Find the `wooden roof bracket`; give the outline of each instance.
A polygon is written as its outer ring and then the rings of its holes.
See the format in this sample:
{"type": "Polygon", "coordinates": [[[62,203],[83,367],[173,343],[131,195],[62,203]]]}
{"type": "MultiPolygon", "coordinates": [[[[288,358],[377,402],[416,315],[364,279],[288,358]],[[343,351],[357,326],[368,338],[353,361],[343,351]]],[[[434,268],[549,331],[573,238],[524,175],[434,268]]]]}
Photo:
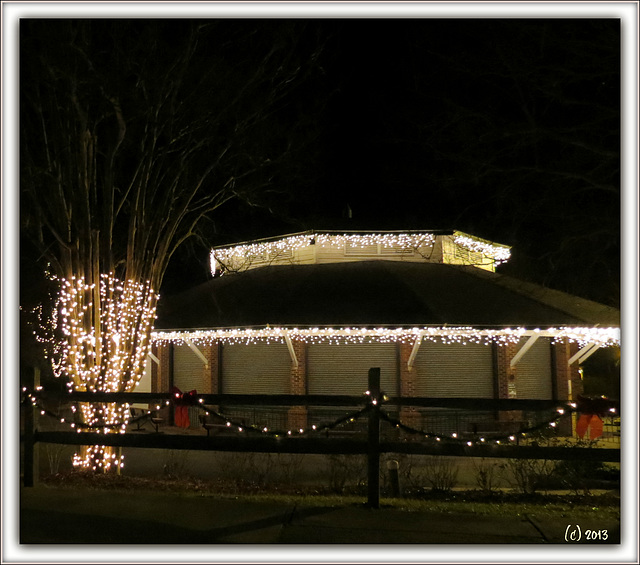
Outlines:
{"type": "Polygon", "coordinates": [[[287,331],[284,335],[285,340],[292,362],[294,368],[298,368],[299,363],[298,362],[292,342],[290,336],[288,332],[287,331]]]}
{"type": "Polygon", "coordinates": [[[156,363],[156,365],[160,366],[160,361],[158,357],[154,355],[151,351],[149,351],[148,356],[152,361],[156,363]]]}
{"type": "Polygon", "coordinates": [[[424,333],[420,332],[415,341],[411,353],[407,362],[407,369],[412,372],[413,368],[413,365],[423,338],[423,334],[424,333]]]}
{"type": "Polygon", "coordinates": [[[513,369],[516,365],[529,349],[530,349],[540,336],[537,334],[533,334],[529,338],[516,354],[510,361],[510,367],[513,369]]]}
{"type": "Polygon", "coordinates": [[[189,340],[185,340],[185,342],[194,353],[203,363],[206,368],[208,365],[208,361],[206,357],[204,355],[197,347],[193,342],[189,340]]]}
{"type": "Polygon", "coordinates": [[[568,364],[571,365],[576,361],[581,364],[590,356],[597,350],[600,348],[600,343],[594,342],[582,348],[575,354],[569,359],[568,364]]]}

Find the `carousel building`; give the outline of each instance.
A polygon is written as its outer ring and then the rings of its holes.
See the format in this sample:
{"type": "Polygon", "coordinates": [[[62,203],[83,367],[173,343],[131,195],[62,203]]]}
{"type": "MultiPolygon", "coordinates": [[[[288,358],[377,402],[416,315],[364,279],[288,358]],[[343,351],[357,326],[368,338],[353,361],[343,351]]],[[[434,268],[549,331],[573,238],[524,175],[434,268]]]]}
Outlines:
{"type": "MultiPolygon", "coordinates": [[[[366,391],[368,370],[375,366],[381,369],[381,388],[388,397],[414,397],[479,399],[507,398],[567,401],[581,392],[580,364],[599,348],[619,345],[619,310],[497,273],[495,268],[509,259],[511,248],[456,231],[358,232],[324,232],[300,233],[212,249],[210,255],[213,279],[181,294],[161,300],[147,375],[140,390],[164,392],[176,387],[182,391],[229,394],[360,395],[366,391]]],[[[307,425],[326,416],[322,409],[299,407],[245,417],[268,419],[272,425],[307,425]]],[[[423,426],[427,418],[433,427],[441,412],[407,409],[414,425],[423,426]]],[[[453,429],[461,426],[449,412],[439,425],[453,429]]],[[[488,420],[501,418],[488,411],[483,417],[488,420]]]]}

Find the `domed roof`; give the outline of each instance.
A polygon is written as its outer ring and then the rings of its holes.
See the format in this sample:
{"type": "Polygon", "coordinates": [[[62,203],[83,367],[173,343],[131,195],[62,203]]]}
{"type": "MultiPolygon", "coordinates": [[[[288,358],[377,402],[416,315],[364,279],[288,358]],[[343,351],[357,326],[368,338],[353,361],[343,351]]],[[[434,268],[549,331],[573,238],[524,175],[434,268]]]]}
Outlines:
{"type": "Polygon", "coordinates": [[[215,278],[182,294],[160,299],[156,330],[188,330],[217,328],[269,326],[308,327],[321,326],[364,326],[371,327],[426,326],[521,327],[528,328],[574,326],[619,326],[620,314],[618,310],[587,300],[475,267],[437,263],[418,263],[378,260],[341,263],[265,266],[215,278]]]}

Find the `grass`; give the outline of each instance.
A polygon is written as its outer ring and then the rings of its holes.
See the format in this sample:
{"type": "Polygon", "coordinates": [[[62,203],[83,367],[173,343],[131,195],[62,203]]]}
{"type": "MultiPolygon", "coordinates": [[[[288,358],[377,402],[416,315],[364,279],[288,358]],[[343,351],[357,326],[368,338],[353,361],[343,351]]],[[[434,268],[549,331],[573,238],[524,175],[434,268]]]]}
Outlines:
{"type": "MultiPolygon", "coordinates": [[[[364,506],[367,500],[366,487],[339,494],[332,493],[320,488],[290,485],[260,484],[237,481],[206,481],[190,478],[158,478],[92,474],[73,472],[46,477],[41,480],[42,486],[50,488],[94,489],[124,492],[163,492],[183,496],[230,498],[250,502],[308,507],[329,507],[364,506]]],[[[484,493],[478,490],[457,490],[446,492],[419,492],[403,498],[389,498],[381,495],[380,506],[410,512],[467,513],[479,515],[503,515],[520,516],[526,514],[531,516],[582,519],[593,517],[620,520],[620,498],[615,494],[603,491],[589,495],[561,494],[519,494],[506,490],[497,490],[490,493],[484,493]]]]}
{"type": "MultiPolygon", "coordinates": [[[[388,508],[411,512],[468,513],[479,515],[509,515],[518,516],[522,515],[568,517],[579,519],[592,517],[619,519],[620,514],[619,507],[609,499],[605,499],[594,496],[591,501],[583,501],[573,504],[566,502],[551,502],[547,499],[532,500],[528,502],[487,502],[465,500],[464,494],[457,500],[441,500],[390,498],[380,498],[380,508],[388,508]]],[[[251,495],[235,495],[234,498],[261,503],[295,504],[300,507],[336,507],[366,505],[362,496],[316,495],[296,495],[253,494],[251,495]]]]}

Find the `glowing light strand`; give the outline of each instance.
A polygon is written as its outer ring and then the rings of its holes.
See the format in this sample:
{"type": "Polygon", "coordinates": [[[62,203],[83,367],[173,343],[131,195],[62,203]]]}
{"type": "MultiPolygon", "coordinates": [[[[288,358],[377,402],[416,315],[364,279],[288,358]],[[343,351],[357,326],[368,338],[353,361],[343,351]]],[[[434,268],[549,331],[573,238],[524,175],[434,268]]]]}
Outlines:
{"type": "Polygon", "coordinates": [[[220,265],[231,270],[243,270],[255,263],[272,262],[284,258],[290,258],[295,250],[308,247],[314,244],[324,248],[330,247],[343,248],[364,248],[374,245],[380,245],[386,249],[396,248],[403,249],[417,249],[434,246],[435,236],[431,233],[390,233],[346,234],[309,233],[295,235],[271,241],[260,241],[232,246],[225,248],[214,248],[210,254],[210,265],[212,274],[215,274],[220,265]]]}
{"type": "MultiPolygon", "coordinates": [[[[40,341],[47,347],[55,377],[68,377],[69,390],[100,392],[133,391],[142,377],[146,360],[151,344],[149,338],[155,317],[157,296],[148,282],[121,281],[111,273],[102,273],[97,283],[88,283],[82,276],[58,280],[60,286],[51,320],[40,333],[40,341]]],[[[128,406],[119,406],[115,403],[80,403],[80,416],[88,429],[102,429],[103,433],[124,432],[128,423],[128,406]]],[[[113,449],[94,446],[83,450],[83,455],[74,456],[74,466],[95,470],[107,470],[115,464],[113,449]]],[[[41,326],[43,321],[39,310],[41,326]]],[[[78,432],[85,427],[79,426],[78,432]]]]}
{"type": "Polygon", "coordinates": [[[471,251],[480,253],[493,259],[497,265],[504,263],[509,260],[511,253],[509,247],[496,245],[478,240],[464,235],[457,235],[454,239],[454,243],[471,251]]]}
{"type": "Polygon", "coordinates": [[[582,347],[590,343],[597,343],[600,347],[616,346],[620,344],[620,328],[608,328],[568,327],[528,330],[524,328],[480,329],[469,327],[375,328],[344,327],[340,328],[298,328],[266,327],[264,328],[241,328],[186,331],[160,331],[152,332],[151,339],[155,344],[169,343],[180,344],[189,341],[195,344],[210,345],[217,342],[229,344],[276,343],[285,343],[286,335],[292,340],[304,342],[308,344],[329,343],[338,344],[361,343],[413,343],[421,336],[423,341],[430,341],[448,344],[460,343],[493,344],[501,345],[517,344],[522,337],[535,334],[552,339],[554,343],[566,340],[578,344],[582,347]]]}
{"type": "MultiPolygon", "coordinates": [[[[381,418],[392,426],[405,432],[436,441],[471,445],[492,443],[499,443],[506,440],[512,442],[521,437],[549,428],[555,428],[562,418],[568,418],[572,413],[577,412],[577,405],[572,401],[557,407],[553,416],[542,423],[513,432],[476,434],[465,434],[458,432],[447,434],[437,433],[408,426],[398,419],[392,417],[381,407],[379,413],[381,418]]],[[[286,437],[301,437],[328,432],[344,425],[353,423],[367,414],[375,404],[371,401],[362,409],[347,414],[331,422],[284,430],[273,430],[261,424],[250,424],[230,418],[211,407],[203,405],[203,399],[199,399],[198,404],[194,406],[203,411],[206,416],[212,415],[223,423],[226,429],[240,433],[252,432],[277,438],[286,437]]],[[[106,446],[93,446],[91,451],[94,460],[74,456],[74,465],[87,469],[101,468],[101,463],[95,460],[95,454],[105,455],[106,446]]],[[[41,408],[41,414],[49,416],[63,422],[59,415],[42,408],[34,395],[27,394],[27,398],[32,405],[41,408]]],[[[106,458],[102,457],[105,471],[116,464],[113,455],[109,454],[106,458]]],[[[89,429],[96,427],[84,424],[68,423],[71,427],[80,426],[89,429]]],[[[129,422],[129,424],[148,416],[151,411],[129,422]]],[[[123,459],[117,459],[117,465],[123,467],[123,459]]],[[[386,399],[386,395],[381,395],[382,402],[386,399]]]]}
{"type": "Polygon", "coordinates": [[[232,431],[243,432],[254,432],[263,435],[271,436],[276,438],[283,437],[299,436],[300,437],[330,431],[342,425],[352,423],[370,410],[370,405],[356,411],[345,415],[332,422],[327,422],[319,424],[314,424],[301,428],[295,428],[284,430],[274,430],[259,424],[249,424],[229,418],[223,414],[210,407],[204,406],[199,406],[207,415],[211,415],[225,423],[225,427],[232,431]]]}
{"type": "Polygon", "coordinates": [[[451,434],[439,434],[425,430],[414,428],[403,423],[401,421],[390,416],[383,410],[380,411],[381,418],[385,420],[394,427],[402,430],[407,433],[421,436],[428,439],[433,439],[438,442],[442,441],[458,443],[464,443],[469,446],[480,443],[494,442],[499,443],[504,440],[515,441],[518,436],[522,437],[550,427],[556,427],[559,420],[568,416],[573,412],[570,404],[566,406],[558,409],[556,414],[550,419],[542,423],[522,429],[516,432],[473,434],[463,434],[460,432],[455,432],[451,434]]]}

